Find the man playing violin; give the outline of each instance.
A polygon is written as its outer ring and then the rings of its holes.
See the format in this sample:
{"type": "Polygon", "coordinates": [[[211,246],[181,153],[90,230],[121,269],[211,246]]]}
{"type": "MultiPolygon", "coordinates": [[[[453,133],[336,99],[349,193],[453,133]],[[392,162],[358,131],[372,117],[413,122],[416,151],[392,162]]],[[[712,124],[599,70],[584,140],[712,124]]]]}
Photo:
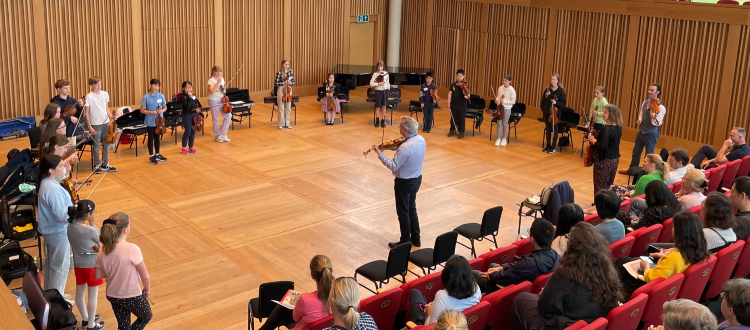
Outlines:
{"type": "Polygon", "coordinates": [[[620,174],[635,174],[640,170],[638,166],[641,159],[641,153],[644,147],[646,148],[646,154],[650,154],[654,153],[655,147],[660,136],[660,127],[663,123],[663,119],[666,113],[666,107],[658,102],[661,95],[661,86],[657,83],[653,83],[649,85],[647,92],[648,99],[641,104],[641,117],[637,120],[638,132],[636,136],[629,169],[619,171],[620,174]]]}
{"type": "Polygon", "coordinates": [[[49,101],[58,105],[59,104],[61,112],[64,112],[66,107],[70,105],[75,106],[76,110],[75,115],[65,116],[60,116],[65,122],[67,129],[66,136],[70,137],[81,133],[83,129],[87,126],[85,122],[85,118],[80,116],[82,115],[84,102],[83,98],[79,99],[76,99],[70,96],[71,89],[69,80],[65,79],[61,79],[55,82],[55,87],[58,94],[49,101]],[[78,120],[84,120],[79,125],[78,120]]]}
{"type": "Polygon", "coordinates": [[[413,117],[402,116],[399,131],[405,140],[397,149],[393,159],[387,158],[377,146],[373,144],[372,149],[377,152],[380,160],[395,176],[394,185],[396,209],[400,226],[400,238],[398,242],[394,242],[387,244],[392,248],[402,243],[411,242],[412,246],[421,247],[420,231],[416,207],[416,195],[421,185],[422,179],[422,171],[426,147],[426,143],[423,137],[417,134],[419,124],[413,117]]]}
{"type": "Polygon", "coordinates": [[[462,68],[456,71],[456,81],[452,83],[449,89],[448,96],[449,106],[452,118],[451,119],[449,137],[451,137],[457,134],[459,139],[464,138],[465,124],[465,117],[468,104],[469,95],[464,90],[468,91],[468,86],[465,80],[465,72],[462,68]],[[464,85],[466,89],[463,88],[464,85]]]}

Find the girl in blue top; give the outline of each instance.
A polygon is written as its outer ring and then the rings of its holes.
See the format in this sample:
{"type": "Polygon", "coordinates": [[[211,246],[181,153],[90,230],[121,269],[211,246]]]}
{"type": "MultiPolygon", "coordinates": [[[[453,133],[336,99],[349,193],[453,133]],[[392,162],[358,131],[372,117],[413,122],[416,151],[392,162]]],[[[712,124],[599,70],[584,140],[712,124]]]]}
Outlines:
{"type": "Polygon", "coordinates": [[[166,100],[163,94],[159,93],[160,83],[159,79],[151,79],[149,91],[142,99],[140,111],[146,115],[144,122],[147,128],[148,142],[148,148],[150,156],[149,160],[152,165],[157,165],[159,161],[167,161],[167,158],[163,156],[159,153],[160,145],[160,140],[157,136],[156,131],[156,125],[155,121],[158,116],[163,117],[163,114],[166,110],[166,100]]]}
{"type": "MultiPolygon", "coordinates": [[[[50,154],[42,158],[40,162],[38,201],[38,229],[44,238],[44,242],[46,250],[45,263],[44,290],[57,289],[60,294],[64,294],[67,277],[70,267],[70,244],[67,237],[68,215],[68,209],[72,204],[72,199],[68,192],[58,183],[66,177],[65,163],[59,155],[50,154]]],[[[66,300],[70,300],[70,296],[65,296],[66,300]]]]}

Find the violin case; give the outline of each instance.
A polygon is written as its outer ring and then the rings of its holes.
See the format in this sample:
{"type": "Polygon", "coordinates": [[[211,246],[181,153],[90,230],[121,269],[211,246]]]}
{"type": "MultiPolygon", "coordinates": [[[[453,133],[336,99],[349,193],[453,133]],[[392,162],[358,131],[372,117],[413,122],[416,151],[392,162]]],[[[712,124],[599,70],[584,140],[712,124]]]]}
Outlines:
{"type": "Polygon", "coordinates": [[[17,138],[27,136],[30,129],[36,127],[36,117],[20,117],[0,122],[0,139],[4,140],[17,138]]]}

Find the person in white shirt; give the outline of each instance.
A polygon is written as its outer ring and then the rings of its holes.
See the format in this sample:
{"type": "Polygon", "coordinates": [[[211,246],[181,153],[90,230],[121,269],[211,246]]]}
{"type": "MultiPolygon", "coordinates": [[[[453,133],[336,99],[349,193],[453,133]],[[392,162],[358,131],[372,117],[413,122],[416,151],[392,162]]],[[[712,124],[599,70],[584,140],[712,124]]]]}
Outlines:
{"type": "Polygon", "coordinates": [[[412,289],[409,293],[410,318],[413,323],[420,325],[427,325],[435,322],[442,311],[448,309],[462,311],[479,303],[482,298],[482,292],[473,275],[472,269],[469,263],[463,256],[457,255],[453,255],[446,263],[440,277],[440,279],[446,288],[436,292],[434,300],[428,304],[425,297],[418,289],[412,289]]]}
{"type": "Polygon", "coordinates": [[[679,202],[683,211],[689,211],[693,208],[700,205],[706,198],[704,191],[706,190],[708,182],[704,174],[701,170],[695,169],[692,164],[688,164],[688,166],[683,168],[687,171],[681,180],[682,184],[681,189],[676,195],[677,199],[679,202]]]}
{"type": "Polygon", "coordinates": [[[386,119],[388,96],[388,91],[390,90],[389,75],[384,69],[384,62],[381,60],[377,62],[377,70],[373,74],[371,79],[370,86],[375,90],[375,127],[379,127],[381,124],[384,128],[386,125],[386,119]],[[380,120],[382,115],[382,121],[380,120]]]}
{"type": "Polygon", "coordinates": [[[669,178],[666,184],[669,185],[673,185],[677,182],[681,181],[686,172],[685,164],[689,164],[689,154],[685,149],[681,148],[673,149],[669,154],[668,163],[671,169],[669,173],[669,178]]]}
{"type": "Polygon", "coordinates": [[[104,171],[116,172],[118,170],[108,163],[108,151],[109,143],[107,143],[106,138],[109,132],[108,128],[111,120],[114,120],[114,116],[109,113],[108,104],[110,100],[110,96],[107,92],[102,90],[101,77],[95,76],[88,79],[91,92],[86,96],[84,110],[89,132],[93,140],[92,158],[95,165],[102,165],[94,171],[98,174],[104,171]],[[102,160],[100,164],[99,160],[99,149],[102,148],[102,160]]]}
{"type": "Polygon", "coordinates": [[[223,106],[222,99],[224,95],[226,82],[222,76],[223,69],[218,66],[212,67],[212,76],[208,81],[209,94],[208,99],[208,104],[212,115],[213,131],[216,142],[231,142],[227,135],[232,116],[232,112],[226,113],[222,112],[223,106]],[[219,125],[221,121],[221,126],[219,125]]]}
{"type": "Polygon", "coordinates": [[[498,106],[498,111],[503,111],[503,117],[502,121],[498,120],[497,125],[497,134],[498,138],[496,141],[495,146],[506,146],[509,133],[509,124],[508,124],[512,106],[516,103],[516,93],[514,89],[511,85],[512,78],[510,75],[506,75],[502,80],[503,86],[499,87],[498,90],[495,101],[498,106]],[[503,133],[501,136],[501,129],[503,133]]]}
{"type": "Polygon", "coordinates": [[[378,153],[378,157],[385,166],[390,169],[395,177],[394,186],[396,202],[396,206],[400,227],[400,240],[388,244],[392,248],[402,243],[411,242],[414,247],[421,247],[420,232],[416,206],[416,195],[421,185],[422,179],[422,171],[426,147],[426,143],[423,137],[416,134],[419,124],[414,118],[402,115],[399,131],[405,140],[398,147],[393,159],[388,159],[377,146],[373,144],[372,149],[378,153]]]}

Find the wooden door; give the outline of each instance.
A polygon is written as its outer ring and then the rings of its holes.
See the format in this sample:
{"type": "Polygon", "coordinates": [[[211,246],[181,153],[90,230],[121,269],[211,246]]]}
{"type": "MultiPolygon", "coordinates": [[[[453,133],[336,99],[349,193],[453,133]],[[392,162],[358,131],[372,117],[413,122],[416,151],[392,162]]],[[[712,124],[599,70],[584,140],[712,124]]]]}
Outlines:
{"type": "Polygon", "coordinates": [[[362,23],[351,22],[350,25],[350,53],[349,65],[371,65],[375,62],[374,57],[375,31],[376,22],[362,23]]]}

